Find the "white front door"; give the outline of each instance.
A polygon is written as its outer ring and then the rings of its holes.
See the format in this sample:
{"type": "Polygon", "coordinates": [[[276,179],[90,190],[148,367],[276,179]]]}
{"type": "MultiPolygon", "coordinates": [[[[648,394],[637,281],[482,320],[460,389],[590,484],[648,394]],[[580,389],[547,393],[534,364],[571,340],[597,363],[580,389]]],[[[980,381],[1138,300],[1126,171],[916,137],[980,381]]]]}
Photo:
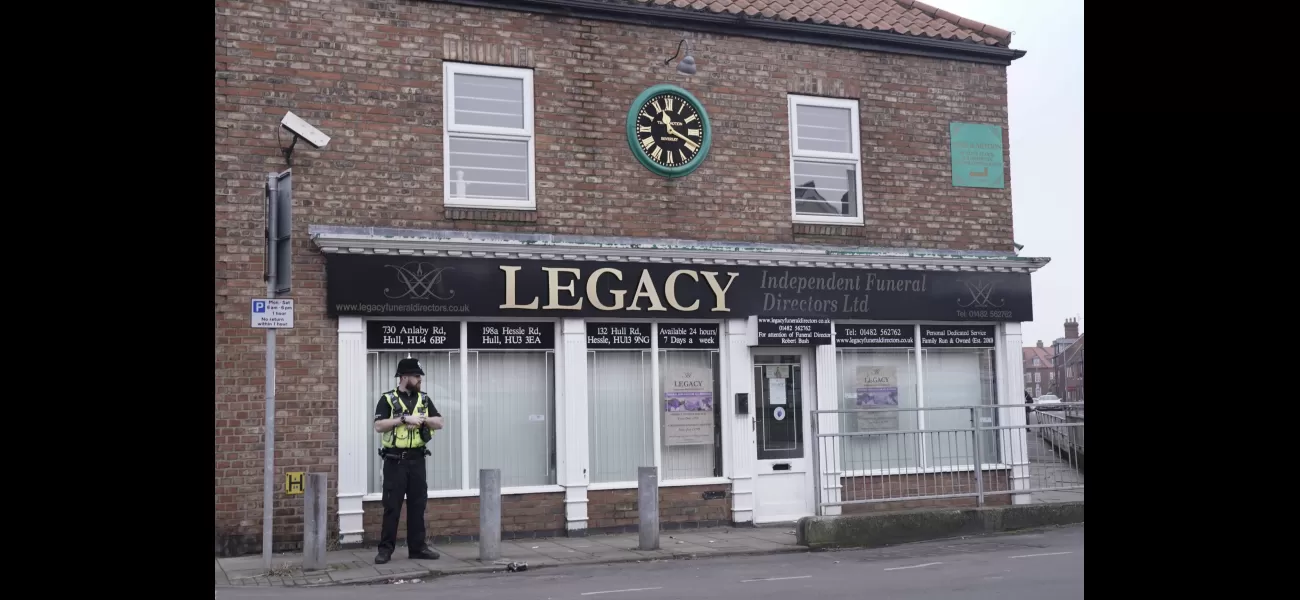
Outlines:
{"type": "Polygon", "coordinates": [[[815,403],[815,373],[813,353],[806,349],[780,348],[754,348],[752,365],[754,382],[753,426],[755,431],[757,465],[755,483],[755,523],[792,521],[815,514],[811,457],[807,444],[811,437],[809,421],[811,408],[815,403]]]}

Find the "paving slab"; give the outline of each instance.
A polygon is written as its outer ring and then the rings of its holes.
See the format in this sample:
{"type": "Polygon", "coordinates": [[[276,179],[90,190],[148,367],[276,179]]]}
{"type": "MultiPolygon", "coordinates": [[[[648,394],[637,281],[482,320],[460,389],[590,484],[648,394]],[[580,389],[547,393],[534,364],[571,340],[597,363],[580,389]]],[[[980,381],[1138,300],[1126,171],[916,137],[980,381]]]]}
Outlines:
{"type": "Polygon", "coordinates": [[[672,542],[681,541],[691,544],[713,548],[716,547],[743,547],[753,543],[754,538],[746,538],[728,535],[711,535],[695,533],[688,533],[682,534],[676,533],[666,538],[661,536],[661,545],[665,539],[672,542]]]}
{"type": "Polygon", "coordinates": [[[741,535],[760,540],[776,542],[791,545],[797,544],[797,537],[792,528],[756,528],[736,532],[741,535]]]}
{"type": "Polygon", "coordinates": [[[281,554],[274,557],[275,572],[267,573],[260,555],[216,559],[214,577],[217,586],[309,586],[380,583],[396,578],[423,578],[445,574],[504,571],[510,561],[526,562],[531,569],[560,565],[644,561],[662,561],[697,557],[791,551],[797,549],[795,536],[786,533],[789,528],[723,528],[664,531],[660,536],[660,549],[652,551],[640,551],[638,533],[600,534],[585,537],[502,540],[500,560],[485,563],[478,560],[479,547],[477,542],[449,544],[434,547],[443,555],[439,560],[412,560],[405,557],[406,548],[398,548],[389,564],[377,565],[373,562],[377,550],[373,548],[328,552],[326,558],[329,567],[324,571],[303,573],[301,554],[281,554]]]}

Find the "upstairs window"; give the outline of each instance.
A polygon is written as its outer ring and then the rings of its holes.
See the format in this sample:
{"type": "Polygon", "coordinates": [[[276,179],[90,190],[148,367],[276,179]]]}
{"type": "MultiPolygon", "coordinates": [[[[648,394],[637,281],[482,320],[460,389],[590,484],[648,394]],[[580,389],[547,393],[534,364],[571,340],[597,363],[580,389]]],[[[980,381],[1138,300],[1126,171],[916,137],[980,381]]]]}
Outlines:
{"type": "Polygon", "coordinates": [[[859,102],[855,100],[789,95],[792,205],[793,220],[800,223],[863,224],[861,182],[859,102]]]}
{"type": "Polygon", "coordinates": [[[444,62],[444,200],[446,206],[479,208],[535,209],[533,70],[444,62]]]}

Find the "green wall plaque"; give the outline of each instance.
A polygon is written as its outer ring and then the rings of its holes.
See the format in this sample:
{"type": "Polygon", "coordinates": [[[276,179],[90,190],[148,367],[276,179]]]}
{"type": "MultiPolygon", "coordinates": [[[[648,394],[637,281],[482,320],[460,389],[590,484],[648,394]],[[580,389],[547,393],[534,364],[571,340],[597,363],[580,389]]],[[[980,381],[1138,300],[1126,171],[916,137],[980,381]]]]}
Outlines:
{"type": "Polygon", "coordinates": [[[950,127],[950,142],[952,181],[953,187],[967,187],[1003,189],[1005,185],[1004,153],[1002,127],[994,125],[951,122],[950,127]]]}

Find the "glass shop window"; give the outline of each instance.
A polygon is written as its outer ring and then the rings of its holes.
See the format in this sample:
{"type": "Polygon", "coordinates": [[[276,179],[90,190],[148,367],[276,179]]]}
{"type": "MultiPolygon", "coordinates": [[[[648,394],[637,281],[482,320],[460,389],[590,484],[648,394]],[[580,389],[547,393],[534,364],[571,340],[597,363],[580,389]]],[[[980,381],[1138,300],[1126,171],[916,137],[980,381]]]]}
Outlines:
{"type": "Polygon", "coordinates": [[[660,410],[661,478],[666,480],[722,477],[721,393],[720,342],[720,328],[719,324],[683,323],[662,323],[658,325],[660,389],[656,409],[660,410]]]}
{"type": "MultiPolygon", "coordinates": [[[[914,408],[918,406],[915,325],[837,324],[836,332],[839,405],[840,409],[914,408]]],[[[868,471],[915,468],[921,465],[919,415],[918,411],[874,411],[869,412],[841,413],[840,432],[873,434],[842,437],[840,446],[841,468],[847,471],[868,471]]]]}
{"type": "MultiPolygon", "coordinates": [[[[373,419],[373,410],[383,394],[394,390],[399,380],[395,375],[399,360],[409,357],[418,359],[425,373],[422,384],[422,392],[427,395],[444,418],[445,428],[435,432],[427,445],[433,455],[426,462],[428,490],[457,490],[462,488],[462,428],[456,426],[463,420],[460,384],[460,351],[370,351],[367,357],[367,383],[366,414],[368,419],[373,419]]],[[[368,459],[370,463],[368,493],[382,493],[382,460],[378,455],[381,439],[372,426],[368,428],[368,459]]]]}
{"type": "Polygon", "coordinates": [[[590,482],[595,483],[635,483],[638,478],[638,467],[654,465],[654,411],[651,340],[651,323],[604,323],[588,322],[587,327],[588,427],[590,462],[590,482]]]}
{"type": "Polygon", "coordinates": [[[551,485],[556,483],[555,436],[555,322],[497,322],[471,322],[467,324],[468,396],[467,434],[469,451],[468,469],[470,489],[477,489],[479,469],[500,468],[502,488],[551,485]]]}
{"type": "MultiPolygon", "coordinates": [[[[927,466],[940,467],[971,466],[975,464],[974,433],[975,419],[979,419],[982,426],[992,427],[997,425],[997,411],[960,408],[941,411],[945,407],[988,406],[996,404],[995,352],[992,326],[923,326],[921,335],[924,382],[924,427],[927,431],[924,437],[927,466]],[[937,348],[942,339],[948,342],[937,348]]],[[[981,449],[982,462],[989,464],[998,462],[996,430],[982,433],[981,449]]]]}

